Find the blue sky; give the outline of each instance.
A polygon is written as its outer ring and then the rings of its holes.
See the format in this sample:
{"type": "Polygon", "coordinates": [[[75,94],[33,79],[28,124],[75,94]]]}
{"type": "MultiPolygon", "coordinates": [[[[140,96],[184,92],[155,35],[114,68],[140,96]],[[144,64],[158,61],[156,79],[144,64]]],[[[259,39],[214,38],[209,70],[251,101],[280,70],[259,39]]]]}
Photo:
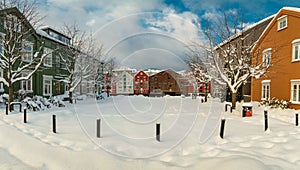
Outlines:
{"type": "Polygon", "coordinates": [[[252,24],[271,15],[276,13],[284,6],[300,7],[299,0],[200,0],[62,0],[41,0],[40,7],[41,14],[47,16],[44,20],[44,25],[49,25],[59,30],[61,29],[63,24],[67,23],[71,24],[75,22],[85,31],[92,31],[98,42],[104,45],[104,54],[102,58],[116,58],[120,65],[137,68],[137,69],[154,68],[164,69],[165,68],[172,68],[177,70],[186,69],[186,65],[184,61],[186,54],[186,47],[192,42],[205,42],[205,37],[201,32],[199,25],[203,24],[203,19],[212,19],[221,14],[221,10],[228,11],[236,11],[243,16],[243,21],[247,24],[252,24]]]}

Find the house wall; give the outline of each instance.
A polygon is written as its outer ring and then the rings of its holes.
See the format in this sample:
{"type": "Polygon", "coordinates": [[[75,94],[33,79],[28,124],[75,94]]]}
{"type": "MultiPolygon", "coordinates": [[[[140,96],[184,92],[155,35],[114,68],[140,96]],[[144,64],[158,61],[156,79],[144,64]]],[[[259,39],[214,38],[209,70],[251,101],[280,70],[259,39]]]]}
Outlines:
{"type": "MultiPolygon", "coordinates": [[[[260,101],[262,97],[262,80],[270,80],[270,100],[274,97],[280,100],[285,100],[290,101],[291,97],[291,85],[290,81],[293,79],[300,79],[300,62],[292,62],[292,41],[300,38],[300,14],[292,11],[282,10],[276,17],[260,39],[259,43],[253,51],[253,56],[257,56],[252,62],[262,62],[262,51],[268,48],[272,48],[271,61],[271,65],[266,75],[257,79],[252,77],[252,83],[251,92],[253,101],[260,101]],[[288,25],[285,29],[278,31],[277,28],[277,18],[278,18],[284,15],[288,15],[288,25]]],[[[299,109],[300,105],[292,105],[292,107],[299,109]]]]}
{"type": "MultiPolygon", "coordinates": [[[[62,64],[58,67],[56,62],[56,58],[57,52],[53,50],[58,49],[62,50],[65,45],[59,42],[47,37],[45,37],[39,34],[31,27],[29,22],[25,22],[21,24],[23,28],[31,29],[31,32],[25,36],[25,40],[33,44],[33,54],[32,59],[35,53],[39,51],[41,46],[43,45],[48,48],[54,51],[52,54],[52,66],[48,67],[43,64],[40,67],[32,76],[31,80],[32,82],[32,90],[26,92],[26,94],[43,96],[43,91],[44,87],[43,80],[43,76],[46,75],[53,78],[51,84],[52,90],[52,94],[46,96],[50,96],[62,94],[65,92],[65,84],[60,81],[61,80],[68,76],[69,73],[64,69],[63,70],[64,65],[62,64]]],[[[12,8],[7,10],[7,12],[12,14],[20,18],[22,14],[19,12],[17,8],[12,8]]],[[[4,27],[4,20],[0,16],[0,32],[5,34],[6,31],[4,27]]],[[[15,93],[16,92],[23,89],[21,86],[22,82],[18,82],[13,85],[15,93]]],[[[13,67],[15,69],[21,64],[26,64],[26,61],[22,63],[20,59],[13,67]]],[[[8,88],[4,86],[4,93],[8,93],[8,88]]],[[[41,57],[43,51],[40,51],[40,54],[36,57],[41,57]]],[[[0,10],[2,14],[6,9],[0,10]]],[[[5,70],[4,75],[5,77],[5,70]]]]}
{"type": "Polygon", "coordinates": [[[145,95],[149,95],[149,76],[143,71],[139,71],[134,77],[134,94],[138,95],[141,94],[145,95]]]}
{"type": "Polygon", "coordinates": [[[155,89],[159,89],[163,91],[165,94],[176,95],[180,95],[181,93],[181,91],[179,85],[179,80],[180,82],[179,76],[178,74],[171,70],[167,70],[158,73],[154,75],[150,76],[149,80],[150,88],[150,93],[154,91],[155,89]]]}
{"type": "Polygon", "coordinates": [[[120,94],[129,95],[134,93],[133,86],[133,76],[129,73],[125,71],[124,71],[122,72],[120,73],[122,74],[118,74],[116,80],[116,94],[120,94]]]}

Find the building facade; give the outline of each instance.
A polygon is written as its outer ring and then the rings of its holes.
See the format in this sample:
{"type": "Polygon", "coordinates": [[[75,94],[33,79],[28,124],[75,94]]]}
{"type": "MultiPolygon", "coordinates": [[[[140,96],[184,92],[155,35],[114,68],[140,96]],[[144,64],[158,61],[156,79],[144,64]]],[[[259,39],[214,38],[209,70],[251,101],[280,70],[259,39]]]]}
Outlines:
{"type": "Polygon", "coordinates": [[[162,71],[149,77],[150,91],[150,95],[152,91],[153,92],[154,92],[158,90],[162,91],[165,95],[171,95],[173,96],[182,94],[182,92],[180,88],[180,80],[181,78],[179,74],[170,69],[164,71],[162,71]]]}
{"type": "Polygon", "coordinates": [[[134,86],[133,79],[134,79],[131,71],[125,71],[125,70],[118,73],[115,78],[116,94],[117,95],[130,95],[134,94],[134,86]]]}
{"type": "Polygon", "coordinates": [[[139,95],[141,94],[147,96],[149,95],[149,78],[148,73],[147,75],[144,71],[140,71],[136,73],[134,77],[134,94],[139,95]]]}
{"type": "MultiPolygon", "coordinates": [[[[38,30],[34,29],[22,14],[17,8],[10,8],[6,9],[0,10],[0,39],[2,43],[0,43],[0,49],[2,60],[5,60],[7,53],[3,42],[8,40],[6,38],[8,31],[7,25],[14,25],[18,27],[14,30],[14,34],[19,35],[23,32],[27,31],[22,40],[17,46],[19,46],[19,51],[21,55],[17,62],[11,67],[14,69],[21,68],[25,65],[31,63],[35,59],[40,57],[45,54],[47,54],[42,63],[36,72],[26,80],[19,81],[13,84],[14,94],[23,93],[28,96],[38,95],[46,97],[63,94],[68,90],[68,86],[64,81],[69,74],[65,68],[65,64],[62,60],[61,51],[66,49],[64,47],[70,45],[70,38],[49,27],[44,27],[38,30]]],[[[23,70],[19,76],[22,77],[29,75],[33,68],[28,67],[28,69],[23,70]]],[[[0,92],[4,93],[8,93],[8,87],[1,82],[0,85],[0,92]]],[[[0,69],[0,76],[5,79],[7,70],[0,69]]]]}
{"type": "Polygon", "coordinates": [[[282,8],[273,19],[260,37],[257,44],[252,51],[253,55],[259,56],[251,62],[262,62],[263,65],[270,66],[266,74],[261,77],[252,78],[251,95],[253,101],[268,101],[273,98],[292,102],[292,107],[296,109],[300,109],[300,38],[300,8],[282,8]]]}

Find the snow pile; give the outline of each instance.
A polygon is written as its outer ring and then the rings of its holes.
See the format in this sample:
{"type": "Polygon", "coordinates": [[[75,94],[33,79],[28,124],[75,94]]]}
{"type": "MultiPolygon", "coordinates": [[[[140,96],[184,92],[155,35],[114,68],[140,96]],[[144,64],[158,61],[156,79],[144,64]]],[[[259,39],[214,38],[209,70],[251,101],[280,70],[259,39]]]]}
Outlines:
{"type": "Polygon", "coordinates": [[[173,97],[151,98],[140,96],[116,96],[99,101],[87,98],[67,107],[28,113],[28,124],[23,124],[23,114],[16,112],[5,115],[4,109],[1,110],[0,121],[0,160],[7,163],[0,165],[0,169],[121,169],[183,169],[280,169],[297,169],[300,165],[300,151],[299,147],[300,141],[300,129],[293,124],[295,111],[276,109],[269,110],[269,129],[265,133],[263,114],[264,108],[257,103],[253,103],[253,116],[242,118],[241,113],[241,104],[236,105],[238,109],[232,113],[224,112],[224,104],[210,99],[208,103],[202,103],[199,98],[193,100],[189,97],[173,97]],[[224,140],[219,137],[219,127],[221,117],[226,119],[224,140]],[[161,126],[161,142],[155,141],[155,126],[158,121],[161,126]],[[101,138],[96,138],[96,122],[97,118],[101,118],[101,138]],[[52,114],[57,115],[57,133],[52,133],[52,114]]]}

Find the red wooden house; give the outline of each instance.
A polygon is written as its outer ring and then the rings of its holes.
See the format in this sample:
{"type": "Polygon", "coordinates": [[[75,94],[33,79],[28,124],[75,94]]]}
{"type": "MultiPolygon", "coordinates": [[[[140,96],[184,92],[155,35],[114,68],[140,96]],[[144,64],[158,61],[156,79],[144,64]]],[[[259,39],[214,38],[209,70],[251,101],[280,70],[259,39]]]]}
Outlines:
{"type": "Polygon", "coordinates": [[[148,96],[149,94],[149,76],[143,71],[139,71],[134,77],[134,94],[138,95],[140,94],[148,96]]]}
{"type": "Polygon", "coordinates": [[[206,92],[206,93],[210,93],[210,87],[211,89],[210,84],[210,82],[206,83],[198,81],[198,90],[197,88],[198,93],[203,94],[206,92]]]}

